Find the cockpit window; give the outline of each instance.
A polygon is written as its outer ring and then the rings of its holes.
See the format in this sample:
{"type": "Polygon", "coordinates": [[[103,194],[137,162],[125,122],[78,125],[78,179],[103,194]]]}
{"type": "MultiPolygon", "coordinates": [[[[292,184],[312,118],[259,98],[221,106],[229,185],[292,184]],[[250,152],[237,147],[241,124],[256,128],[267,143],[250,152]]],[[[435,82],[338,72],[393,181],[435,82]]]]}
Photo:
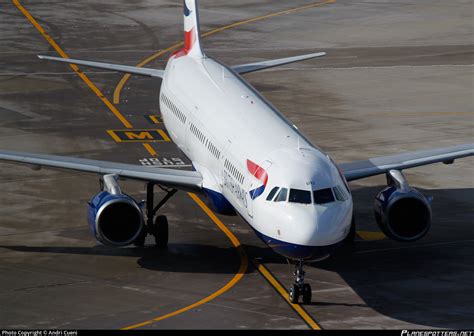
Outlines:
{"type": "Polygon", "coordinates": [[[316,190],[313,191],[314,200],[316,204],[323,204],[333,202],[335,201],[333,193],[330,187],[326,189],[316,190]]]}
{"type": "Polygon", "coordinates": [[[347,198],[344,192],[342,187],[341,186],[337,186],[333,188],[334,194],[337,200],[340,201],[346,201],[347,199],[347,198]]]}
{"type": "Polygon", "coordinates": [[[267,201],[271,201],[274,197],[276,193],[279,189],[279,187],[274,187],[270,192],[267,197],[266,199],[267,201]]]}
{"type": "Polygon", "coordinates": [[[311,195],[310,191],[304,190],[294,189],[290,189],[289,198],[289,202],[295,203],[310,204],[312,203],[311,199],[311,195]]]}
{"type": "Polygon", "coordinates": [[[342,179],[344,186],[348,193],[351,194],[351,192],[346,179],[343,172],[339,166],[334,162],[332,158],[330,158],[331,161],[337,169],[341,179],[342,179]]]}
{"type": "Polygon", "coordinates": [[[287,200],[287,198],[288,190],[285,188],[281,188],[280,191],[274,201],[277,202],[283,202],[287,200]]]}

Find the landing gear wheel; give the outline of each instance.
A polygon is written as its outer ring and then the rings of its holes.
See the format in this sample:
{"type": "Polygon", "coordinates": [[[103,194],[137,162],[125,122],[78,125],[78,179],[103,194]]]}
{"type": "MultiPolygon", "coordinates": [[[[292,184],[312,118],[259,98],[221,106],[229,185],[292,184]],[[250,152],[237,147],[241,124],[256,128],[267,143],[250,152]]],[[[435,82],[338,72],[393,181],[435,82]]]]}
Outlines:
{"type": "Polygon", "coordinates": [[[145,241],[146,235],[147,237],[147,232],[145,227],[143,227],[140,233],[136,239],[133,244],[138,247],[144,247],[145,241]]]}
{"type": "Polygon", "coordinates": [[[299,290],[299,289],[298,285],[294,284],[290,287],[289,292],[289,299],[291,303],[296,304],[298,303],[299,295],[300,295],[299,290]]]}
{"type": "Polygon", "coordinates": [[[163,249],[167,248],[168,242],[168,224],[167,217],[162,215],[160,215],[156,217],[153,230],[153,233],[152,233],[155,238],[155,242],[157,247],[161,249],[163,249]]]}
{"type": "Polygon", "coordinates": [[[311,302],[312,293],[310,285],[305,283],[304,282],[305,273],[303,269],[304,267],[304,260],[299,260],[295,262],[295,269],[294,274],[295,280],[293,284],[289,289],[289,299],[292,304],[297,304],[300,296],[302,295],[303,303],[307,304],[311,302]]]}
{"type": "Polygon", "coordinates": [[[311,303],[312,293],[311,286],[308,284],[303,284],[302,291],[302,296],[303,302],[304,304],[308,304],[311,303]]]}
{"type": "Polygon", "coordinates": [[[163,187],[159,186],[161,189],[167,193],[165,197],[155,206],[154,199],[154,189],[155,183],[149,181],[146,185],[147,194],[146,203],[146,229],[147,233],[155,237],[155,242],[157,247],[163,249],[167,248],[168,240],[168,222],[166,216],[161,215],[155,216],[158,211],[177,191],[176,189],[167,189],[163,187]]]}

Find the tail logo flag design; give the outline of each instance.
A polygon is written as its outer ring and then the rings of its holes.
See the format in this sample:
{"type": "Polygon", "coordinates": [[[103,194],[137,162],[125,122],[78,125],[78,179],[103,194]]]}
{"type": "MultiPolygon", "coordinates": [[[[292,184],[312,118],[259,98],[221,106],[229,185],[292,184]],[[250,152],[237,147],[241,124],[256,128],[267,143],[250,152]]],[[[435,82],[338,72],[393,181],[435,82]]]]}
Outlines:
{"type": "Polygon", "coordinates": [[[262,185],[255,189],[249,191],[250,196],[253,201],[255,199],[263,193],[267,184],[268,179],[268,175],[265,169],[264,169],[255,163],[250,160],[247,159],[247,168],[250,173],[255,177],[262,182],[262,185]]]}
{"type": "Polygon", "coordinates": [[[186,1],[185,0],[183,1],[184,3],[184,16],[187,17],[191,14],[191,10],[187,7],[186,1]]]}
{"type": "Polygon", "coordinates": [[[200,31],[199,26],[199,20],[197,7],[196,0],[184,0],[183,3],[184,25],[184,44],[183,48],[175,52],[172,56],[179,57],[187,55],[197,59],[205,57],[201,49],[199,38],[200,31]]]}
{"type": "Polygon", "coordinates": [[[194,29],[193,27],[189,32],[187,31],[185,31],[184,44],[183,52],[187,55],[192,48],[195,42],[195,38],[194,29]]]}

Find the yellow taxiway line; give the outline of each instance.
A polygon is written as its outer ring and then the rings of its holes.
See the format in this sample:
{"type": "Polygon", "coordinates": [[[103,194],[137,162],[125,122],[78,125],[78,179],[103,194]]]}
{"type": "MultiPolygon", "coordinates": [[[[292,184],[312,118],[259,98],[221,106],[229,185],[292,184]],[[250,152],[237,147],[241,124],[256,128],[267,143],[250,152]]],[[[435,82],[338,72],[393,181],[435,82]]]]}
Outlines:
{"type": "Polygon", "coordinates": [[[311,329],[316,330],[321,330],[321,328],[317,322],[311,317],[301,305],[291,303],[288,296],[288,292],[286,291],[282,285],[272,274],[265,266],[255,259],[253,259],[252,262],[257,269],[280,295],[290,306],[308,325],[311,329]]]}
{"type": "Polygon", "coordinates": [[[155,157],[159,155],[157,153],[154,149],[150,144],[146,143],[144,144],[143,145],[148,152],[153,156],[155,157]]]}
{"type": "Polygon", "coordinates": [[[188,306],[168,314],[157,317],[137,324],[122,328],[122,330],[128,330],[143,327],[180,314],[195,308],[214,299],[223,294],[235,285],[245,274],[248,266],[248,259],[238,239],[207,206],[199,197],[192,193],[187,193],[219,228],[219,229],[225,233],[239,253],[241,261],[240,269],[228,283],[217,291],[203,299],[196,302],[188,306]]]}
{"type": "MultiPolygon", "coordinates": [[[[92,82],[76,65],[72,64],[69,65],[72,69],[89,87],[96,95],[110,110],[122,123],[126,128],[132,128],[132,126],[126,119],[118,110],[104,95],[92,82]]],[[[13,3],[30,22],[44,38],[54,49],[61,57],[66,58],[70,58],[57,44],[46,32],[41,26],[24,7],[20,4],[19,0],[13,0],[13,3]]]]}

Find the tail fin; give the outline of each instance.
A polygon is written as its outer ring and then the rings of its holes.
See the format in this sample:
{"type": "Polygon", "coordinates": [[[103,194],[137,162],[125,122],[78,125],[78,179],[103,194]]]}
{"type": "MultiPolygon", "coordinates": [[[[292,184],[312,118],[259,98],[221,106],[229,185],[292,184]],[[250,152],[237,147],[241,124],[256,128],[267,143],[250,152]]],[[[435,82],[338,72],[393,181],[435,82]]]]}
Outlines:
{"type": "Polygon", "coordinates": [[[196,58],[203,58],[204,54],[201,48],[200,39],[200,30],[197,0],[183,0],[184,4],[183,8],[184,16],[184,45],[183,52],[187,55],[196,58]]]}

